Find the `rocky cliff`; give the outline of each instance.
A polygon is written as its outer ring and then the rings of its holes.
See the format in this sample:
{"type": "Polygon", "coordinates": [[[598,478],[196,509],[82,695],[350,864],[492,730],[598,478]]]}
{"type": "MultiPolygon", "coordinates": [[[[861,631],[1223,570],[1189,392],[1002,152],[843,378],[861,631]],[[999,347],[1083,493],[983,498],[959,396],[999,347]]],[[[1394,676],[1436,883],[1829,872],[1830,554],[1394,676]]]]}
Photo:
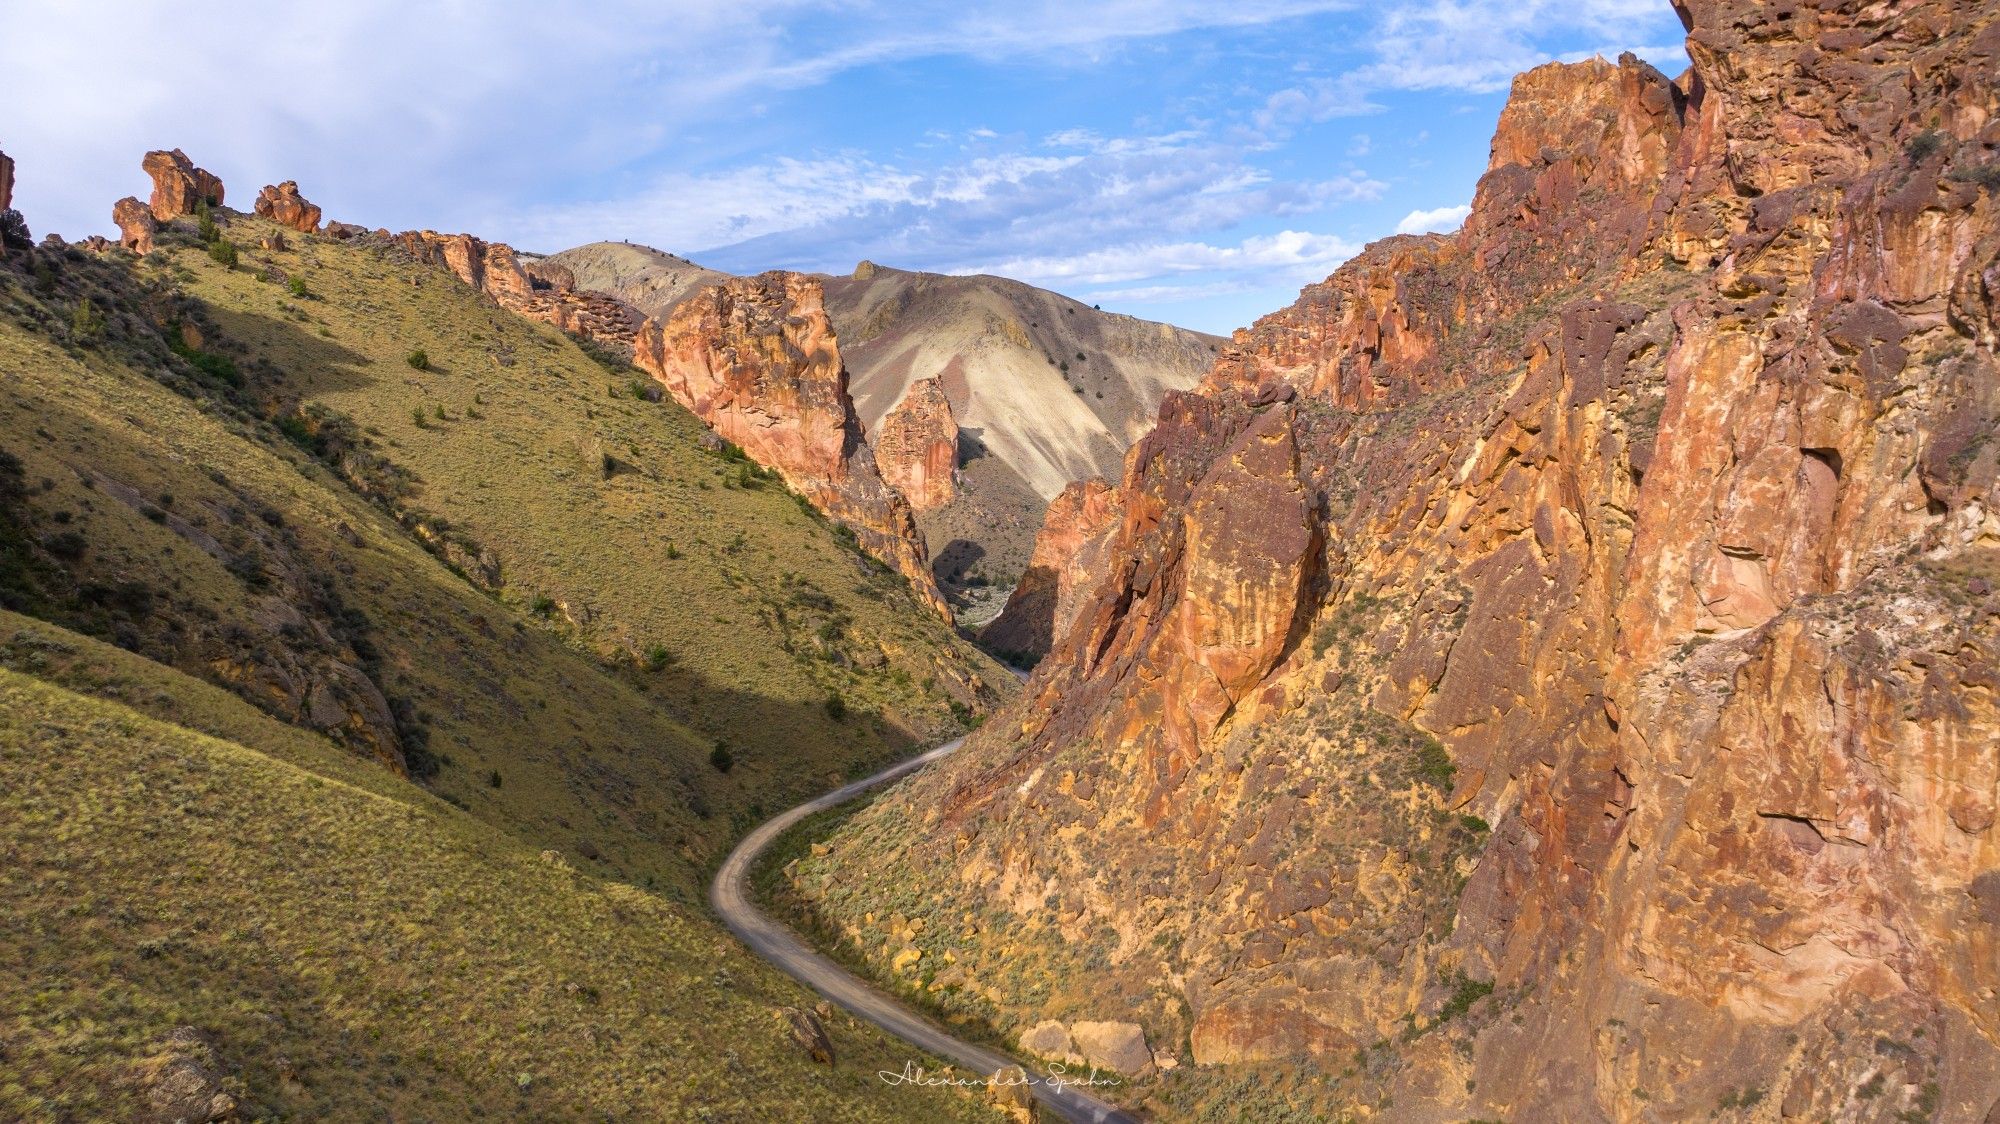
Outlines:
{"type": "Polygon", "coordinates": [[[532,259],[525,263],[510,245],[485,241],[468,234],[446,235],[427,230],[405,232],[394,237],[393,244],[411,258],[448,269],[467,285],[484,293],[508,310],[577,335],[629,348],[644,318],[629,306],[608,295],[576,287],[573,276],[565,269],[532,259]]]}
{"type": "Polygon", "coordinates": [[[261,190],[253,208],[255,213],[302,233],[317,233],[322,217],[321,208],[305,199],[300,193],[296,181],[286,181],[276,186],[268,185],[261,190]]]}
{"type": "Polygon", "coordinates": [[[635,338],[634,361],[695,415],[758,462],[773,469],[816,506],[855,531],[861,546],[907,577],[920,597],[944,615],[950,615],[931,578],[928,558],[905,498],[883,481],[854,410],[838,342],[824,308],[820,282],[802,275],[776,271],[705,288],[686,298],[665,320],[649,319],[635,338]]]}
{"type": "MultiPolygon", "coordinates": [[[[1025,696],[954,760],[866,810],[795,876],[864,950],[946,956],[967,1008],[1019,1032],[1045,1018],[1136,1019],[1154,1046],[1208,1066],[1264,1062],[1318,1073],[1298,1094],[1324,1111],[1415,1120],[1772,1118],[1993,1120],[2000,1111],[2000,595],[2000,446],[2000,338],[2000,22],[1973,4],[1760,4],[1708,0],[1681,5],[1694,69],[1673,82],[1634,58],[1542,67],[1517,79],[1469,220],[1457,235],[1388,239],[1235,338],[1198,392],[1169,395],[1153,432],[1135,447],[1069,587],[1086,591],[1025,696]],[[888,885],[907,908],[950,912],[883,934],[881,903],[852,886],[888,885]]],[[[1169,1077],[1152,1095],[1166,1116],[1196,1105],[1211,1085],[1169,1077]]]]}
{"type": "Polygon", "coordinates": [[[915,512],[925,512],[945,506],[955,498],[959,429],[939,380],[929,379],[914,383],[880,423],[875,439],[875,457],[884,478],[906,496],[915,512]]]}

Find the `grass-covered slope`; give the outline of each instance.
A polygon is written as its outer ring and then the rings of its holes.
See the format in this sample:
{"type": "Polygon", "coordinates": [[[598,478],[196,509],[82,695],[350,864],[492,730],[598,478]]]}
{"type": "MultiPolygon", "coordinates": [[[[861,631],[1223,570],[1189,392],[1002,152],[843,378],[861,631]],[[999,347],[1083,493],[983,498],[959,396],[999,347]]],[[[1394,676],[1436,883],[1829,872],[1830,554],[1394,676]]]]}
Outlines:
{"type": "Polygon", "coordinates": [[[772,1007],[810,1001],[690,910],[624,883],[599,878],[482,822],[317,736],[271,719],[229,693],[112,647],[16,614],[0,612],[0,856],[9,873],[0,891],[0,1119],[143,1119],[149,1107],[131,1075],[171,1028],[192,1025],[213,1037],[232,1093],[247,1116],[293,1119],[984,1119],[969,1100],[879,1082],[877,1069],[898,1070],[908,1052],[861,1027],[836,1026],[837,1067],[813,1066],[781,1034],[772,1007]]]}
{"type": "MultiPolygon", "coordinates": [[[[320,729],[333,701],[334,733],[364,754],[396,741],[425,784],[482,817],[633,878],[692,888],[703,865],[754,815],[961,727],[1010,679],[916,606],[905,588],[752,467],[701,450],[699,424],[672,404],[648,402],[556,330],[505,313],[437,269],[398,262],[383,250],[294,237],[287,251],[245,250],[231,269],[182,236],[143,261],[45,252],[0,277],[0,448],[18,460],[12,604],[237,689],[278,716],[320,729]],[[394,721],[367,723],[369,684],[370,679],[394,721]]],[[[275,228],[239,217],[225,231],[242,247],[275,228]]]]}
{"type": "Polygon", "coordinates": [[[180,1025],[208,1031],[244,1106],[288,1118],[896,1119],[972,1112],[970,1103],[879,1083],[907,1053],[837,1019],[838,1068],[814,1068],[771,1021],[772,1007],[811,998],[740,953],[698,905],[707,868],[757,815],[971,723],[1011,680],[755,467],[702,447],[699,425],[676,407],[633,396],[630,381],[551,328],[508,315],[437,269],[398,260],[388,248],[290,236],[287,249],[257,249],[276,227],[230,216],[212,254],[188,221],[146,259],[45,247],[0,261],[0,608],[0,862],[0,1119],[134,1119],[132,1067],[180,1025]]]}

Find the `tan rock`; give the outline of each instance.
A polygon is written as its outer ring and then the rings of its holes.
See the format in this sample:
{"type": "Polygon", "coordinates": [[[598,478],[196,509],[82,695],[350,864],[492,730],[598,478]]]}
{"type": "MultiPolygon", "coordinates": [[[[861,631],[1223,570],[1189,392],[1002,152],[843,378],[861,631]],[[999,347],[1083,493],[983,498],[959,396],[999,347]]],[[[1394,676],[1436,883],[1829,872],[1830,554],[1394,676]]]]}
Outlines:
{"type": "Polygon", "coordinates": [[[237,1101],[223,1089],[223,1072],[212,1039],[192,1027],[181,1027],[170,1033],[158,1049],[138,1064],[132,1078],[148,1110],[148,1124],[209,1124],[237,1119],[237,1101]]]}
{"type": "Polygon", "coordinates": [[[150,253],[154,245],[154,237],[159,225],[150,209],[134,197],[127,196],[114,204],[112,216],[121,233],[120,240],[122,245],[140,255],[150,253]]]}
{"type": "Polygon", "coordinates": [[[1065,1062],[1080,1059],[1068,1029],[1063,1023],[1053,1020],[1045,1020],[1036,1024],[1021,1035],[1020,1042],[1022,1049],[1041,1057],[1065,1062]]]}
{"type": "Polygon", "coordinates": [[[1034,1124],[1042,1118],[1035,1098],[1029,1076],[1020,1065],[1004,1067],[994,1072],[987,1081],[985,1100],[1013,1124],[1034,1124]]]}
{"type": "Polygon", "coordinates": [[[789,1039],[815,1063],[831,1066],[835,1063],[834,1049],[821,1017],[814,1012],[788,1006],[774,1012],[774,1016],[784,1027],[789,1039]]]}
{"type": "Polygon", "coordinates": [[[1133,1023],[1112,1021],[1104,1022],[1080,1021],[1072,1024],[1071,1031],[1077,1051],[1093,1066],[1131,1077],[1145,1077],[1154,1073],[1153,1059],[1142,1028],[1133,1023]]]}

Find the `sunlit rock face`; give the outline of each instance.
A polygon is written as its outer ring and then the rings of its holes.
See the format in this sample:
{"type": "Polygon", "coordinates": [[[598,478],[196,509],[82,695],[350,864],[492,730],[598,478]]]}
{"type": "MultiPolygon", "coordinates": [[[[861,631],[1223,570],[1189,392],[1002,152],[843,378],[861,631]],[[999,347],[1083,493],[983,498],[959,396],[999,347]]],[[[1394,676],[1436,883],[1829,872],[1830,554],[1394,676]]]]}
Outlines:
{"type": "Polygon", "coordinates": [[[854,529],[863,547],[908,577],[921,598],[942,614],[949,615],[930,574],[927,553],[916,530],[909,503],[883,480],[854,411],[835,334],[825,312],[820,281],[801,275],[776,271],[749,278],[735,278],[692,294],[663,320],[649,318],[635,339],[634,363],[661,383],[666,392],[757,461],[780,472],[789,484],[821,509],[854,529]]]}
{"type": "MultiPolygon", "coordinates": [[[[1171,395],[1091,520],[1064,504],[1043,534],[1079,565],[1050,567],[1052,650],[1023,697],[957,756],[859,814],[798,884],[915,885],[971,913],[933,940],[1015,1034],[1048,1019],[1130,1019],[1206,1066],[1295,1057],[1344,1076],[1327,1098],[1411,1119],[1684,1119],[1739,1108],[1803,1119],[1990,1119],[2000,1098],[2000,515],[1996,302],[2000,302],[2000,23],[1978,4],[1750,4],[1686,3],[1692,71],[1672,81],[1634,58],[1541,67],[1517,79],[1470,216],[1459,232],[1382,241],[1237,337],[1196,391],[1171,395]]],[[[841,894],[824,907],[862,933],[865,896],[841,894]]]]}

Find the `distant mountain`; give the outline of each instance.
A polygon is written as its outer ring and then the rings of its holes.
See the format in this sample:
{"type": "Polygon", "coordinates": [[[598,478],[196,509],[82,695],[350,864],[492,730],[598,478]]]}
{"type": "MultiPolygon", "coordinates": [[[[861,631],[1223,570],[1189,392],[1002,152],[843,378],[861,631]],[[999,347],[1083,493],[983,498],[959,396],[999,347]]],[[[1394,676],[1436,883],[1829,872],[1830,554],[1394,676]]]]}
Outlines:
{"type": "MultiPolygon", "coordinates": [[[[967,624],[989,619],[1025,570],[1037,528],[1050,501],[1074,480],[1118,477],[1125,450],[1148,430],[1166,392],[1193,386],[1213,363],[1221,338],[1102,310],[1018,281],[990,276],[953,276],[889,268],[863,261],[850,277],[823,277],[825,309],[835,328],[857,410],[885,476],[911,498],[941,586],[967,624]],[[935,472],[938,450],[953,449],[956,471],[935,472]]],[[[729,276],[657,250],[624,243],[593,243],[544,258],[572,272],[577,288],[611,294],[650,316],[665,316],[695,292],[729,276]]]]}

